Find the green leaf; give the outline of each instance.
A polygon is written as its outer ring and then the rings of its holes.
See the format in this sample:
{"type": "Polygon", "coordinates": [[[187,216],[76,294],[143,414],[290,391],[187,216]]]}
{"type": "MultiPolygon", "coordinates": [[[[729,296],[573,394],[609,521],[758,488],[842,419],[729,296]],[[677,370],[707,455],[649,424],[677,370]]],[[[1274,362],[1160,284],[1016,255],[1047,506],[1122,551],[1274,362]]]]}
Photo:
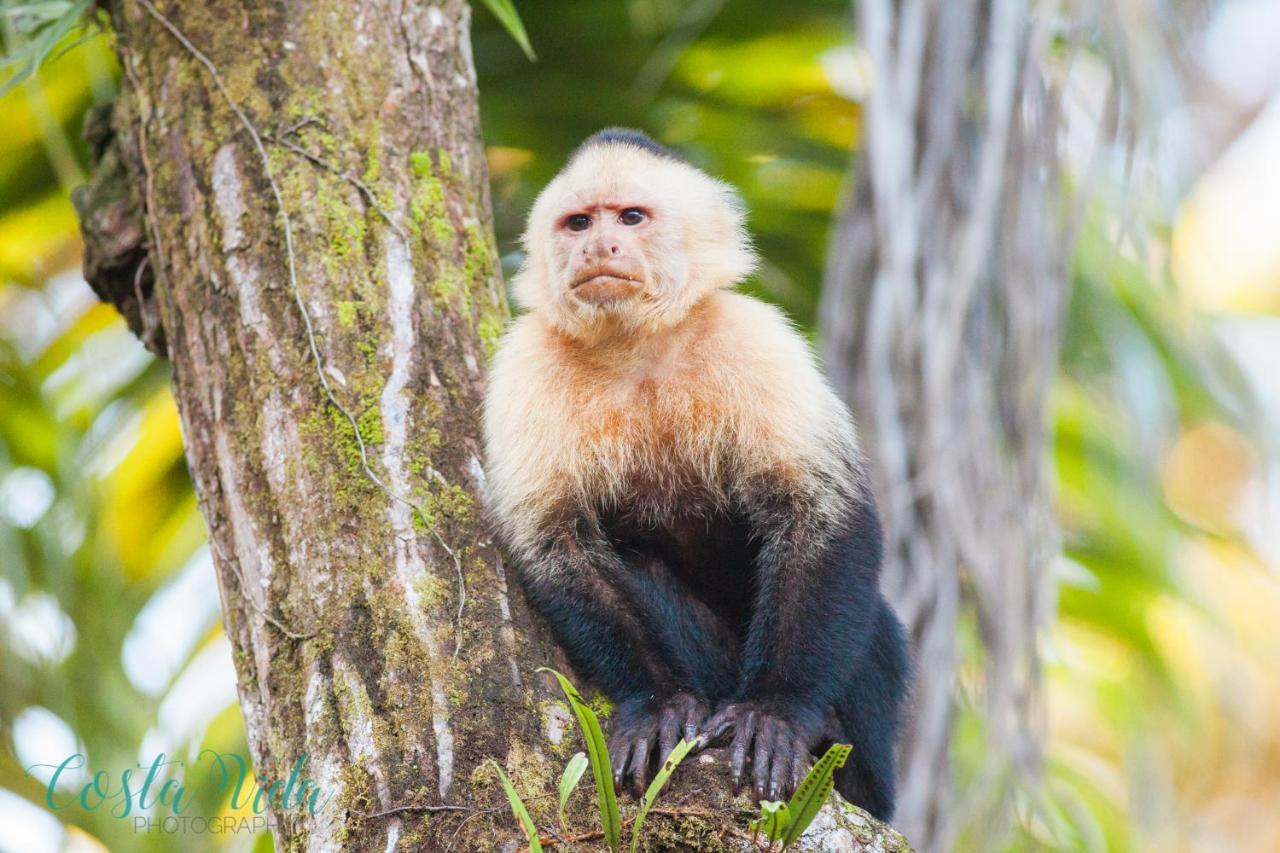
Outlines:
{"type": "Polygon", "coordinates": [[[569,796],[577,786],[589,763],[585,753],[579,751],[570,759],[563,772],[559,785],[559,819],[562,826],[566,823],[566,816],[565,812],[569,796]]]}
{"type": "Polygon", "coordinates": [[[833,744],[808,773],[788,803],[790,822],[786,828],[782,839],[784,849],[798,840],[816,816],[834,787],[834,771],[843,766],[851,751],[851,744],[833,744]]]}
{"type": "Polygon", "coordinates": [[[48,2],[38,2],[6,6],[0,9],[0,16],[8,17],[12,19],[27,19],[45,22],[62,17],[74,4],[68,0],[48,0],[48,2]]]}
{"type": "Polygon", "coordinates": [[[697,738],[691,741],[683,739],[671,750],[655,777],[646,790],[632,829],[631,853],[636,853],[638,846],[642,826],[649,810],[676,768],[695,746],[699,742],[697,738]]]}
{"type": "Polygon", "coordinates": [[[530,61],[536,61],[536,57],[523,24],[511,0],[484,0],[486,6],[494,15],[520,47],[530,61]]]}
{"type": "Polygon", "coordinates": [[[788,805],[781,801],[760,801],[761,817],[750,822],[749,827],[752,833],[753,843],[758,833],[763,832],[771,845],[782,837],[790,823],[790,813],[788,805]]]}
{"type": "Polygon", "coordinates": [[[497,762],[491,759],[491,762],[497,771],[502,785],[510,803],[514,814],[528,842],[530,853],[542,853],[538,831],[525,805],[510,780],[497,762]]]}
{"type": "Polygon", "coordinates": [[[0,98],[13,88],[32,76],[38,69],[49,53],[75,26],[83,21],[90,5],[90,0],[79,0],[68,6],[59,16],[40,28],[35,38],[19,46],[4,58],[3,66],[20,63],[20,67],[6,80],[0,84],[0,98]]]}
{"type": "Polygon", "coordinates": [[[557,680],[566,696],[582,730],[596,786],[603,833],[606,843],[611,850],[619,850],[621,841],[621,820],[614,789],[609,756],[605,739],[597,717],[568,679],[556,670],[544,667],[536,671],[551,673],[557,680]]]}

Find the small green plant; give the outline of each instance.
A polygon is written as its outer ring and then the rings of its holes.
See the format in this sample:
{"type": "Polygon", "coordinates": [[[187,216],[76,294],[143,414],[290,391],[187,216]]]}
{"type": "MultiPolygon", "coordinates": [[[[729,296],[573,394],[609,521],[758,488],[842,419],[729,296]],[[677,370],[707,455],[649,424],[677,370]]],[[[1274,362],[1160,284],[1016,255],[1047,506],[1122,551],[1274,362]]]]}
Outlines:
{"type": "MultiPolygon", "coordinates": [[[[655,802],[681,762],[702,743],[701,738],[680,741],[664,759],[661,767],[645,792],[635,817],[624,822],[620,813],[613,781],[607,745],[597,714],[565,676],[553,669],[541,668],[537,672],[547,672],[556,678],[577,720],[586,744],[586,753],[578,752],[569,760],[560,778],[558,816],[561,827],[567,831],[567,807],[569,798],[577,787],[588,766],[592,769],[601,821],[601,835],[611,851],[620,851],[623,824],[632,823],[629,853],[637,853],[645,821],[655,802]]],[[[753,842],[763,833],[770,851],[778,844],[782,851],[796,843],[813,821],[833,790],[835,771],[845,765],[852,748],[849,744],[833,744],[806,775],[789,801],[761,801],[760,816],[749,823],[753,842]]],[[[521,829],[527,839],[529,853],[541,853],[539,833],[526,807],[503,770],[495,762],[501,782],[521,829]]]]}
{"type": "Polygon", "coordinates": [[[568,798],[579,782],[588,765],[588,760],[584,752],[578,752],[570,760],[566,766],[562,775],[559,786],[559,807],[558,811],[559,819],[562,828],[566,828],[567,821],[566,816],[566,809],[568,798]]]}
{"type": "Polygon", "coordinates": [[[790,816],[787,804],[781,801],[760,801],[761,816],[750,823],[749,828],[752,834],[752,842],[756,841],[759,834],[763,832],[767,839],[772,843],[782,838],[785,828],[790,824],[790,816]]]}
{"type": "MultiPolygon", "coordinates": [[[[541,668],[537,672],[548,672],[556,678],[577,719],[587,746],[586,754],[579,752],[571,758],[562,774],[559,786],[559,819],[562,827],[566,827],[566,809],[568,799],[578,784],[588,765],[592,768],[596,789],[603,837],[610,849],[616,851],[621,848],[621,832],[623,824],[612,779],[610,757],[597,714],[565,676],[551,668],[541,668]]],[[[641,830],[650,809],[678,766],[699,742],[682,739],[665,758],[660,769],[646,791],[632,826],[630,851],[638,851],[641,830]]],[[[524,819],[517,810],[517,817],[525,828],[524,819]]],[[[508,791],[509,798],[514,797],[514,791],[508,791]]],[[[511,801],[515,809],[516,798],[511,801]]]]}
{"type": "Polygon", "coordinates": [[[514,814],[525,836],[529,846],[529,853],[542,853],[538,830],[523,801],[502,768],[496,762],[491,760],[499,776],[500,781],[510,803],[514,814]]]}
{"type": "Polygon", "coordinates": [[[631,853],[636,853],[643,824],[652,805],[676,768],[698,743],[697,739],[690,741],[682,738],[665,758],[661,767],[646,791],[632,829],[631,853]]]}
{"type": "Polygon", "coordinates": [[[621,842],[621,820],[611,773],[609,756],[606,742],[598,719],[595,713],[565,676],[555,670],[543,667],[536,671],[550,673],[556,678],[576,717],[586,742],[587,752],[595,781],[598,802],[605,842],[611,850],[619,850],[621,842]]]}
{"type": "Polygon", "coordinates": [[[769,849],[780,840],[783,850],[795,843],[813,821],[834,787],[834,771],[844,765],[852,749],[849,744],[833,744],[811,769],[802,781],[789,801],[785,804],[779,801],[761,801],[761,816],[750,823],[753,839],[762,832],[769,841],[769,849]]]}

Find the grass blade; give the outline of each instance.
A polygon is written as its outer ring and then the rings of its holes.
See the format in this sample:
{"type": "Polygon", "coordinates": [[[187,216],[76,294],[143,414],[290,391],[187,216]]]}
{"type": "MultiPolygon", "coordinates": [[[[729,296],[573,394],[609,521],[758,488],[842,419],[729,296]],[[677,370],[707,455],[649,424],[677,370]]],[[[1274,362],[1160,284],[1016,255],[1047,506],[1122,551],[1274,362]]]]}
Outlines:
{"type": "Polygon", "coordinates": [[[578,752],[570,759],[563,772],[559,785],[559,819],[562,826],[566,825],[566,805],[569,797],[578,784],[589,763],[586,755],[582,752],[578,752]]]}
{"type": "Polygon", "coordinates": [[[752,833],[752,841],[755,842],[757,834],[763,832],[771,845],[782,837],[790,823],[790,813],[787,804],[781,801],[760,801],[761,817],[750,822],[749,827],[752,833]]]}
{"type": "Polygon", "coordinates": [[[78,0],[74,4],[70,4],[58,17],[40,27],[31,40],[12,51],[6,62],[19,62],[24,63],[6,80],[0,84],[0,97],[36,73],[53,47],[77,25],[83,21],[89,8],[90,0],[78,0]]]}
{"type": "Polygon", "coordinates": [[[512,38],[521,48],[530,61],[536,61],[536,57],[524,26],[514,5],[510,0],[484,0],[485,5],[503,26],[512,38]]]}
{"type": "Polygon", "coordinates": [[[851,751],[851,744],[833,744],[808,773],[788,803],[790,822],[783,835],[784,849],[798,839],[813,820],[831,792],[834,785],[833,771],[843,766],[851,751]]]}
{"type": "Polygon", "coordinates": [[[73,4],[68,0],[46,0],[46,2],[39,2],[10,5],[0,9],[0,16],[15,18],[28,17],[37,21],[47,21],[56,19],[64,15],[73,4]]]}
{"type": "Polygon", "coordinates": [[[676,768],[696,745],[698,741],[681,739],[665,759],[655,777],[646,790],[632,828],[631,853],[636,853],[638,846],[642,826],[649,810],[676,768]]]}
{"type": "Polygon", "coordinates": [[[528,841],[529,853],[542,853],[538,831],[525,805],[510,780],[497,762],[491,760],[499,775],[500,781],[509,801],[515,816],[528,841]]]}
{"type": "Polygon", "coordinates": [[[606,742],[596,714],[585,702],[574,686],[560,672],[544,667],[537,672],[548,672],[556,678],[566,696],[582,730],[596,786],[604,839],[611,850],[619,850],[621,835],[621,820],[613,784],[610,761],[606,742]]]}

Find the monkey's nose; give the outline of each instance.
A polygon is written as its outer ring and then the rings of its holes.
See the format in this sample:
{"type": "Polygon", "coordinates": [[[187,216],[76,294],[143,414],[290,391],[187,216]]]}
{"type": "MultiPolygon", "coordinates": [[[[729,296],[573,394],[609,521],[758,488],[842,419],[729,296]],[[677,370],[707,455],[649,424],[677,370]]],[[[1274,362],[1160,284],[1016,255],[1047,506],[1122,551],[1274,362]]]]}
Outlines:
{"type": "Polygon", "coordinates": [[[605,241],[598,241],[583,247],[583,256],[589,258],[593,257],[600,258],[621,256],[623,252],[621,245],[617,243],[605,241]]]}

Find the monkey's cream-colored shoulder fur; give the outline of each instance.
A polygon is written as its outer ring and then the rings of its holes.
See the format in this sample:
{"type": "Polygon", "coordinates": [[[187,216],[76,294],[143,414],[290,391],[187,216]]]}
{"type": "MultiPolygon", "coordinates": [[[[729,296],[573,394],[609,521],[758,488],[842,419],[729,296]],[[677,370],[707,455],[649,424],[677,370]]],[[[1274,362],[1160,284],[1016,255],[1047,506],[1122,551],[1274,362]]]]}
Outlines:
{"type": "Polygon", "coordinates": [[[492,366],[485,408],[485,426],[491,506],[513,545],[528,540],[551,513],[587,500],[622,502],[659,513],[693,492],[725,501],[759,475],[788,479],[800,490],[820,478],[840,477],[857,449],[850,416],[822,377],[807,344],[778,310],[746,295],[721,290],[703,299],[673,329],[643,341],[587,346],[555,330],[534,311],[516,320],[504,338],[492,366]]]}

